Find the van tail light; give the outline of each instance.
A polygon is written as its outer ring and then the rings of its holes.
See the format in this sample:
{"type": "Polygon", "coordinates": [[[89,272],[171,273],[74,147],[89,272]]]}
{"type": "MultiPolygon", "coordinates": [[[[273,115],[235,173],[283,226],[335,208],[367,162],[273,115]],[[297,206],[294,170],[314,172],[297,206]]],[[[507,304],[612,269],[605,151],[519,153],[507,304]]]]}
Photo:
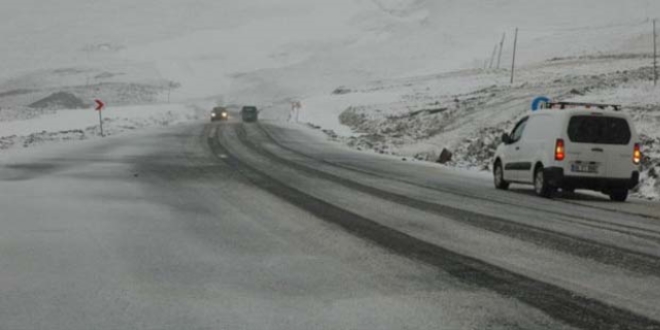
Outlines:
{"type": "Polygon", "coordinates": [[[640,164],[642,159],[642,155],[641,148],[639,143],[636,143],[634,146],[633,158],[633,162],[635,165],[639,165],[640,164]]]}
{"type": "Polygon", "coordinates": [[[558,161],[563,161],[565,158],[565,147],[564,140],[562,139],[558,139],[556,140],[555,153],[555,160],[558,161]]]}

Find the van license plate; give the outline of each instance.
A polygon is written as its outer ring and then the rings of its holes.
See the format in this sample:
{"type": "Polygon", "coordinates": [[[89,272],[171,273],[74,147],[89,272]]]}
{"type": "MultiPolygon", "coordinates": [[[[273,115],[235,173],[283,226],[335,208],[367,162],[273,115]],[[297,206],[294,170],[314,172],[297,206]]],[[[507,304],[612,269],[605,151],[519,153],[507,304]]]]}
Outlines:
{"type": "Polygon", "coordinates": [[[590,164],[572,164],[571,167],[571,172],[588,173],[598,173],[598,165],[590,164]]]}

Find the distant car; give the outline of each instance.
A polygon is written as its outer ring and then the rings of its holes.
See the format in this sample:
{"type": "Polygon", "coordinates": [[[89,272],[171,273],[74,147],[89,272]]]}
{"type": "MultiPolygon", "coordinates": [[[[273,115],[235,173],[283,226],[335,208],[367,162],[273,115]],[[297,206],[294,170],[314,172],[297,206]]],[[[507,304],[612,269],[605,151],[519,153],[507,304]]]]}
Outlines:
{"type": "Polygon", "coordinates": [[[222,107],[214,107],[211,113],[211,122],[219,120],[224,121],[229,119],[229,113],[226,108],[222,107]]]}
{"type": "Polygon", "coordinates": [[[619,110],[621,106],[579,103],[558,102],[547,103],[545,108],[526,116],[517,123],[511,134],[504,134],[495,155],[493,167],[494,183],[497,189],[508,189],[510,183],[533,184],[537,194],[544,197],[549,197],[559,189],[570,192],[576,189],[587,189],[601,192],[609,196],[611,200],[623,202],[627,199],[629,191],[638,184],[642,156],[638,136],[629,116],[619,110]]]}
{"type": "Polygon", "coordinates": [[[256,122],[258,119],[258,111],[256,107],[252,106],[246,106],[242,108],[241,112],[242,120],[245,122],[256,122]]]}

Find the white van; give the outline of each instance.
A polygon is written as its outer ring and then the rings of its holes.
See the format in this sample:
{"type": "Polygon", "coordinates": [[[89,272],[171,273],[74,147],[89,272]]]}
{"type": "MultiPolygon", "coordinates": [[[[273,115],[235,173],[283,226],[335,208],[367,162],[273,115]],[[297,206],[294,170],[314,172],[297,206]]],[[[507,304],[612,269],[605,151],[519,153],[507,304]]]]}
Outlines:
{"type": "Polygon", "coordinates": [[[638,184],[641,159],[642,155],[637,134],[629,116],[619,110],[621,106],[581,103],[557,102],[546,104],[544,108],[525,117],[516,124],[511,134],[503,134],[502,139],[503,143],[498,147],[494,159],[493,170],[495,187],[499,189],[508,189],[510,183],[533,184],[537,194],[544,197],[550,197],[559,189],[570,192],[576,189],[588,189],[602,192],[615,201],[626,201],[628,192],[638,184]]]}

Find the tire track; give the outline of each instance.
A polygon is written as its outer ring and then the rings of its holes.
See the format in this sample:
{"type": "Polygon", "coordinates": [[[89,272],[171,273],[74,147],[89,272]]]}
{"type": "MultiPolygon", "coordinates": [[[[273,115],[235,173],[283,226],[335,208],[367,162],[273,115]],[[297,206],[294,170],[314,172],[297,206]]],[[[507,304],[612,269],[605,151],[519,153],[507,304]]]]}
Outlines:
{"type": "Polygon", "coordinates": [[[660,258],[640,252],[609,245],[596,241],[512,221],[499,217],[486,215],[458,208],[420,200],[403,195],[389,192],[313,168],[282,158],[259,146],[248,139],[243,126],[236,130],[237,136],[242,144],[272,161],[314,176],[343,185],[348,188],[368,194],[384,200],[431,213],[478,228],[543,247],[548,248],[582,258],[596,261],[601,263],[624,268],[646,275],[657,276],[660,272],[660,258]]]}
{"type": "MultiPolygon", "coordinates": [[[[282,144],[267,129],[260,125],[259,127],[272,143],[283,149],[300,156],[320,163],[358,173],[363,174],[382,179],[390,180],[457,196],[513,206],[519,208],[555,215],[564,216],[574,216],[562,212],[549,210],[540,210],[537,208],[482,196],[460,192],[442,188],[436,185],[429,185],[420,183],[391,176],[387,176],[377,172],[357,167],[316,158],[282,144]]],[[[606,222],[608,226],[623,228],[621,229],[616,229],[603,226],[604,222],[598,219],[581,216],[578,218],[572,218],[570,223],[577,223],[594,228],[608,230],[620,233],[660,242],[660,231],[623,224],[618,223],[606,222]],[[653,235],[644,234],[648,233],[653,235]]],[[[621,214],[655,220],[660,220],[660,217],[618,210],[613,210],[601,207],[568,202],[569,201],[558,201],[563,203],[610,212],[611,211],[621,214]]],[[[562,219],[556,219],[559,221],[568,222],[562,219]]]]}
{"type": "Polygon", "coordinates": [[[627,310],[608,305],[596,300],[578,295],[571,291],[527,277],[467,256],[440,247],[380,224],[374,221],[338,207],[293,188],[251,165],[240,160],[239,156],[231,154],[220,142],[220,138],[216,136],[207,140],[210,147],[216,155],[223,154],[226,158],[219,158],[258,187],[328,222],[333,224],[354,235],[371,242],[396,254],[408,258],[436,267],[465,283],[486,288],[506,297],[511,297],[540,310],[552,317],[573,326],[584,329],[660,329],[660,322],[638,315],[627,310]]]}

